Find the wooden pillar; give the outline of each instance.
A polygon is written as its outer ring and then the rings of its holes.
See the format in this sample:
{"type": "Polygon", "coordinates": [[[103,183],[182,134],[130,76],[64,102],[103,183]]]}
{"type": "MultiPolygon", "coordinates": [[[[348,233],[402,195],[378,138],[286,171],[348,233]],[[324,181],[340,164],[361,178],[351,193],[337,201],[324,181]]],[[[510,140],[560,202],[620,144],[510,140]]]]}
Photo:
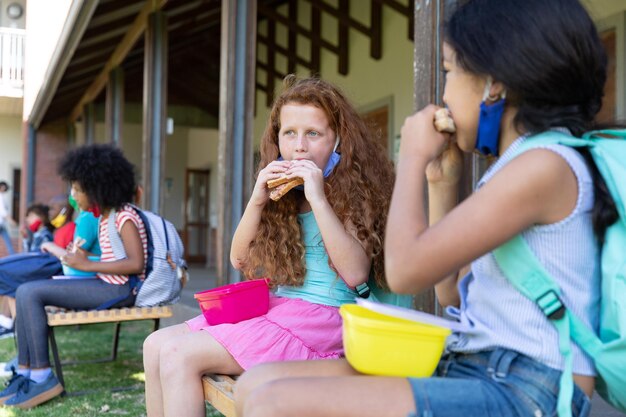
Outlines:
{"type": "Polygon", "coordinates": [[[239,281],[242,275],[231,266],[229,256],[232,237],[243,212],[252,188],[253,172],[252,162],[253,158],[252,133],[255,79],[257,0],[231,0],[222,2],[220,92],[218,184],[219,188],[217,263],[219,284],[239,281]]]}
{"type": "Polygon", "coordinates": [[[106,95],[105,122],[105,133],[106,137],[111,143],[121,147],[122,141],[123,114],[124,106],[124,70],[120,67],[116,67],[110,72],[107,86],[106,95]]]}
{"type": "Polygon", "coordinates": [[[144,191],[142,205],[147,209],[156,213],[160,213],[163,205],[161,186],[165,165],[166,112],[167,108],[167,18],[163,12],[158,11],[149,15],[145,36],[144,77],[143,106],[143,137],[142,180],[144,191]]]}
{"type": "Polygon", "coordinates": [[[83,111],[83,124],[84,132],[85,144],[93,144],[95,140],[95,106],[93,102],[89,102],[84,106],[83,111]]]}
{"type": "MultiPolygon", "coordinates": [[[[442,33],[445,10],[454,6],[455,0],[416,0],[414,4],[414,30],[414,88],[415,110],[421,109],[430,103],[441,104],[443,89],[442,54],[442,33]]],[[[427,290],[415,296],[415,305],[417,309],[433,313],[439,313],[439,306],[436,300],[434,290],[427,290]]]]}
{"type": "Polygon", "coordinates": [[[67,142],[69,146],[70,147],[74,147],[76,144],[76,128],[74,122],[68,120],[67,125],[67,132],[66,130],[67,136],[67,142]]]}

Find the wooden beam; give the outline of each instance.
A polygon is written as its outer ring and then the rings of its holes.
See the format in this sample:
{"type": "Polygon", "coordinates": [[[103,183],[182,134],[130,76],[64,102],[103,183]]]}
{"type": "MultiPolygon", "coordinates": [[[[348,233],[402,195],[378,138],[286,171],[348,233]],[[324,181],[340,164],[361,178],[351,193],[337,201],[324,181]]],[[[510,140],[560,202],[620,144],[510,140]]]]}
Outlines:
{"type": "Polygon", "coordinates": [[[371,32],[369,28],[360,22],[341,12],[339,8],[336,8],[328,4],[323,0],[304,0],[309,3],[315,8],[317,8],[331,15],[343,24],[348,26],[356,30],[369,37],[371,36],[371,32]]]}
{"type": "MultiPolygon", "coordinates": [[[[274,51],[283,55],[289,60],[293,60],[295,64],[299,64],[309,69],[313,68],[311,62],[297,55],[292,55],[290,51],[280,45],[276,44],[270,45],[267,37],[261,34],[257,34],[257,41],[264,44],[268,49],[273,49],[274,51]]],[[[292,74],[292,71],[288,72],[292,74]]]]}
{"type": "Polygon", "coordinates": [[[79,101],[74,107],[69,117],[70,121],[75,121],[79,116],[85,103],[93,101],[103,89],[108,81],[108,76],[112,69],[120,65],[133,46],[145,30],[147,22],[148,15],[154,11],[161,10],[168,0],[146,0],[144,6],[132,25],[128,30],[126,34],[113,53],[98,76],[93,81],[87,89],[79,101]]]}
{"type": "MultiPolygon", "coordinates": [[[[431,103],[441,103],[441,91],[442,80],[440,76],[442,39],[440,32],[443,22],[443,0],[433,0],[431,1],[420,1],[420,7],[416,9],[415,17],[414,70],[414,104],[416,111],[431,103]]],[[[433,290],[427,290],[415,296],[415,305],[417,309],[433,313],[439,313],[439,307],[433,290]]],[[[390,3],[386,0],[385,5],[390,3]]]]}
{"type": "MultiPolygon", "coordinates": [[[[287,57],[288,58],[287,65],[287,73],[296,73],[297,57],[297,34],[293,31],[288,31],[288,39],[287,48],[288,52],[287,57]]],[[[289,20],[297,21],[298,15],[298,5],[297,0],[288,0],[288,14],[289,20]]]]}
{"type": "Polygon", "coordinates": [[[276,44],[276,23],[270,19],[267,22],[267,36],[269,43],[267,51],[266,79],[266,106],[270,107],[273,102],[275,83],[275,52],[272,46],[276,44]]]}
{"type": "MultiPolygon", "coordinates": [[[[396,11],[408,17],[412,17],[413,8],[404,5],[395,0],[371,0],[381,4],[387,5],[396,11]]],[[[430,7],[431,1],[425,1],[425,6],[430,7]]],[[[420,3],[424,3],[422,0],[420,3]]]]}
{"type": "Polygon", "coordinates": [[[287,17],[283,16],[276,12],[259,4],[259,13],[288,27],[289,29],[301,34],[311,39],[312,42],[336,54],[339,54],[339,48],[336,46],[325,40],[319,34],[312,33],[312,30],[309,30],[303,27],[296,22],[290,21],[287,17]]]}
{"type": "Polygon", "coordinates": [[[321,35],[321,11],[314,7],[311,11],[311,31],[312,35],[311,39],[310,52],[311,71],[312,75],[318,75],[320,71],[321,63],[321,51],[320,44],[319,40],[321,35]]]}
{"type": "Polygon", "coordinates": [[[338,21],[338,72],[343,75],[347,75],[349,71],[349,26],[344,22],[349,18],[350,0],[339,0],[339,5],[338,10],[340,18],[338,21]]]}
{"type": "Polygon", "coordinates": [[[382,10],[383,6],[381,4],[371,0],[370,11],[370,26],[371,30],[370,43],[370,56],[373,58],[378,60],[382,58],[382,10]]]}

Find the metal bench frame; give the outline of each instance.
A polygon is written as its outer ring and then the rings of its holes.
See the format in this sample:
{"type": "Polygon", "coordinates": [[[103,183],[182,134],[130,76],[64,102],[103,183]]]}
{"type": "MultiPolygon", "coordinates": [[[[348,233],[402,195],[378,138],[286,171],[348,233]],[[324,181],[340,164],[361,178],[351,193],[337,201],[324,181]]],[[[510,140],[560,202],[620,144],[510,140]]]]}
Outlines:
{"type": "MultiPolygon", "coordinates": [[[[48,336],[53,356],[57,377],[60,383],[65,387],[65,383],[63,375],[62,366],[79,364],[108,362],[116,360],[119,342],[120,329],[122,322],[147,320],[154,320],[153,332],[159,328],[160,319],[171,317],[173,313],[171,306],[160,306],[158,307],[136,307],[102,310],[78,311],[48,311],[47,316],[49,331],[48,336]],[[115,327],[112,344],[111,355],[108,357],[90,360],[62,362],[59,357],[57,345],[55,337],[54,328],[60,326],[91,324],[97,324],[100,323],[115,323],[115,327]]],[[[114,387],[111,391],[118,391],[132,389],[137,387],[114,387]]],[[[71,392],[71,395],[82,395],[92,391],[71,392]]],[[[64,395],[69,393],[64,392],[64,395]]]]}

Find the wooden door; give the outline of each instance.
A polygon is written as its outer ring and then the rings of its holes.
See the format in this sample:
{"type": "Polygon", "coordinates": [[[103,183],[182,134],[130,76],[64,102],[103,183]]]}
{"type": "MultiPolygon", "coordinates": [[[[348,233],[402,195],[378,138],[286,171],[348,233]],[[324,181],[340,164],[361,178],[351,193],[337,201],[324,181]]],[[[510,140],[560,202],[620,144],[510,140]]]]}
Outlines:
{"type": "Polygon", "coordinates": [[[184,231],[183,235],[187,261],[195,263],[206,263],[209,244],[208,240],[209,220],[209,190],[210,170],[204,170],[186,169],[184,212],[184,231]]]}
{"type": "Polygon", "coordinates": [[[389,153],[390,148],[389,145],[389,105],[384,105],[363,113],[361,115],[365,122],[372,131],[377,139],[389,153]]]}

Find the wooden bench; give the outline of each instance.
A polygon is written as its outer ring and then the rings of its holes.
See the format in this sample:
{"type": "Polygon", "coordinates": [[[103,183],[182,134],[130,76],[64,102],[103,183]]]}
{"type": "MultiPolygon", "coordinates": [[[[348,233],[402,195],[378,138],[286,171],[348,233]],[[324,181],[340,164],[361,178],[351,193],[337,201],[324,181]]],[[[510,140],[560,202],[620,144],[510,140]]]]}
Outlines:
{"type": "Polygon", "coordinates": [[[237,377],[214,374],[207,374],[202,377],[202,382],[205,400],[226,417],[236,417],[233,393],[233,388],[237,377]]]}
{"type": "Polygon", "coordinates": [[[154,324],[153,331],[158,330],[160,319],[172,317],[173,313],[171,306],[161,306],[157,307],[136,307],[102,310],[78,311],[69,311],[48,309],[47,318],[49,329],[49,340],[53,356],[57,376],[60,383],[65,386],[62,369],[62,365],[68,365],[82,363],[93,363],[114,361],[117,356],[121,323],[129,321],[154,320],[154,324]],[[54,328],[60,326],[91,324],[98,323],[115,323],[115,328],[113,338],[111,353],[109,357],[104,358],[78,362],[60,362],[54,331],[54,328]]]}

